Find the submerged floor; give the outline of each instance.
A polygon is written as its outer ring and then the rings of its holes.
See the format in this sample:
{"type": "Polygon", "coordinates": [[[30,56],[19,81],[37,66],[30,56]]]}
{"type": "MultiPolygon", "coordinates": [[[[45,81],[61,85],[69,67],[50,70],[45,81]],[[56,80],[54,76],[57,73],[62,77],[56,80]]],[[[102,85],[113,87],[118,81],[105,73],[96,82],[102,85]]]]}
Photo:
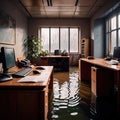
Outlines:
{"type": "Polygon", "coordinates": [[[56,72],[54,75],[54,83],[53,94],[53,98],[50,115],[50,119],[53,120],[92,120],[106,120],[113,117],[110,116],[113,115],[113,101],[110,97],[110,99],[95,99],[95,104],[91,103],[91,98],[94,100],[91,94],[90,85],[90,84],[83,83],[82,84],[78,78],[78,69],[76,68],[71,68],[69,73],[67,72],[56,72]],[[96,105],[98,106],[97,108],[98,112],[96,112],[96,105]],[[97,104],[96,102],[97,100],[97,104]]]}

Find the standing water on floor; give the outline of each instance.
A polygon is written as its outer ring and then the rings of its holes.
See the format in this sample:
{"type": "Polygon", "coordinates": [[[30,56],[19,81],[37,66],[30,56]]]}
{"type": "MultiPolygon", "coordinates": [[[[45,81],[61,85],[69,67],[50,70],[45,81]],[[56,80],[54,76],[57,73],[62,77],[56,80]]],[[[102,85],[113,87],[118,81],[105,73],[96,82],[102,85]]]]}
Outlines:
{"type": "MultiPolygon", "coordinates": [[[[74,120],[72,119],[77,120],[89,120],[89,118],[88,113],[84,111],[84,108],[82,108],[82,103],[83,103],[80,96],[79,89],[79,85],[78,72],[68,73],[68,77],[69,78],[65,77],[65,73],[64,75],[61,75],[61,77],[57,78],[54,77],[53,95],[52,108],[51,113],[50,117],[51,115],[51,120],[74,120]],[[66,80],[62,80],[62,76],[64,78],[66,78],[66,80]]],[[[87,106],[88,108],[87,104],[84,103],[86,108],[87,106]]]]}

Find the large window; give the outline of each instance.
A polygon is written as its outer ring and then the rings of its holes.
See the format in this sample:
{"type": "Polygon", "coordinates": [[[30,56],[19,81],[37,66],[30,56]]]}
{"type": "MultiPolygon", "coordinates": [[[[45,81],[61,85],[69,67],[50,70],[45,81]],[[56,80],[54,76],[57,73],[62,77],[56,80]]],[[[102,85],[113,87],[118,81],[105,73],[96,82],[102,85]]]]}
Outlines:
{"type": "Polygon", "coordinates": [[[60,40],[61,38],[60,42],[61,50],[67,50],[68,52],[69,48],[69,43],[68,45],[69,40],[67,39],[69,39],[68,35],[69,36],[68,32],[68,28],[61,28],[60,31],[60,40]]]}
{"type": "Polygon", "coordinates": [[[40,28],[39,33],[39,34],[41,37],[42,41],[43,49],[48,50],[50,52],[54,52],[54,50],[59,49],[63,50],[61,51],[65,50],[70,53],[71,52],[79,52],[79,46],[78,48],[79,42],[79,28],[68,28],[64,27],[66,28],[58,27],[60,28],[54,28],[51,27],[47,28],[40,28]]]}
{"type": "Polygon", "coordinates": [[[114,47],[116,46],[120,46],[120,13],[117,13],[111,16],[106,19],[106,55],[112,55],[113,53],[114,47]]]}
{"type": "Polygon", "coordinates": [[[43,48],[45,50],[49,50],[49,29],[47,28],[41,28],[41,35],[43,48]]]}
{"type": "Polygon", "coordinates": [[[70,51],[73,52],[77,52],[78,50],[78,29],[74,28],[71,28],[70,31],[70,51]]]}
{"type": "Polygon", "coordinates": [[[54,50],[59,49],[59,28],[51,28],[51,52],[54,52],[54,50]]]}

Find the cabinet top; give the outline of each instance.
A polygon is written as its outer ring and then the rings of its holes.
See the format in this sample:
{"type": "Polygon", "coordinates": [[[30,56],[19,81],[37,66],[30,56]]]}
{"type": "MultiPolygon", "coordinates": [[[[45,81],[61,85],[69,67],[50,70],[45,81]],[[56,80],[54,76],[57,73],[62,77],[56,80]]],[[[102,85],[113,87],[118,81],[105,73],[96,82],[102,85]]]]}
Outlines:
{"type": "Polygon", "coordinates": [[[69,58],[69,56],[56,55],[49,55],[45,56],[41,56],[41,58],[69,58]]]}

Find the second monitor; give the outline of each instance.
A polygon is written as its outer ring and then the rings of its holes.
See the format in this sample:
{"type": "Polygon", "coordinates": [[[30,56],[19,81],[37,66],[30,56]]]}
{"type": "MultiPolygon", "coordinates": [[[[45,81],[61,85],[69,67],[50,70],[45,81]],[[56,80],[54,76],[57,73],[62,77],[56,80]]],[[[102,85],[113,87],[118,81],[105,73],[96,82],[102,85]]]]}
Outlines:
{"type": "Polygon", "coordinates": [[[113,59],[120,61],[120,47],[114,47],[113,55],[113,59]]]}

